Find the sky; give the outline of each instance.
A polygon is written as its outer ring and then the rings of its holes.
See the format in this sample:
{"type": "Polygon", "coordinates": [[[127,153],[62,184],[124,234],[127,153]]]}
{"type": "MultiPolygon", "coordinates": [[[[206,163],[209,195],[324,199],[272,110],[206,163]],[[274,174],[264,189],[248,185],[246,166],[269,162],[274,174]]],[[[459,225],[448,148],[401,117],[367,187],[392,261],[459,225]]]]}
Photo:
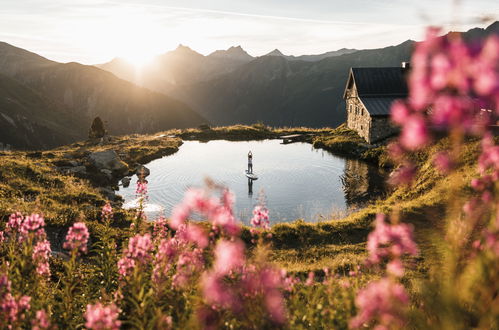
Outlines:
{"type": "Polygon", "coordinates": [[[484,22],[483,17],[499,20],[499,1],[495,0],[350,0],[346,1],[330,0],[170,0],[0,0],[0,40],[31,51],[53,60],[61,62],[75,61],[86,64],[104,63],[117,56],[140,62],[174,49],[180,44],[186,45],[194,50],[206,55],[216,50],[241,45],[250,55],[261,56],[277,48],[286,55],[317,54],[346,47],[360,49],[383,47],[400,43],[408,39],[421,40],[424,33],[424,27],[430,25],[442,26],[445,31],[452,30],[464,31],[474,27],[486,27],[490,22],[484,22]]]}

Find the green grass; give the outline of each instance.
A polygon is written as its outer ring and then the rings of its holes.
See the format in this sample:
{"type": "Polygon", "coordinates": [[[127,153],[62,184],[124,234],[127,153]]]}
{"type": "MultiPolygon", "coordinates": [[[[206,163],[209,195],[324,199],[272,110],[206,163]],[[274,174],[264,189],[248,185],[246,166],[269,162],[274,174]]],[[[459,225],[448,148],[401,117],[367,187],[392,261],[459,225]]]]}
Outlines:
{"type": "MultiPolygon", "coordinates": [[[[224,139],[235,140],[276,138],[282,135],[301,133],[312,134],[314,146],[352,157],[357,153],[357,157],[381,163],[386,156],[385,147],[370,149],[356,133],[343,127],[334,129],[282,128],[276,129],[257,124],[252,126],[234,125],[236,126],[166,131],[152,135],[132,135],[112,138],[110,142],[101,145],[85,141],[39,153],[19,152],[6,152],[0,158],[0,217],[5,221],[12,212],[43,212],[49,226],[66,227],[77,219],[84,218],[90,221],[91,230],[98,230],[100,209],[105,202],[105,198],[96,187],[96,180],[75,177],[57,172],[54,167],[68,161],[67,157],[83,162],[89,152],[112,149],[117,151],[125,162],[131,167],[138,163],[145,163],[159,157],[176,152],[184,139],[224,139]]],[[[414,224],[418,243],[423,246],[424,254],[430,254],[433,247],[428,237],[439,227],[446,212],[443,206],[447,201],[450,187],[458,185],[464,196],[451,196],[464,198],[469,191],[468,183],[476,171],[473,161],[478,149],[478,142],[470,141],[464,145],[459,169],[452,176],[444,176],[437,172],[432,163],[432,158],[435,153],[448,147],[449,141],[443,140],[414,156],[420,170],[417,180],[411,187],[401,187],[396,189],[383,200],[376,201],[361,210],[341,219],[333,219],[316,223],[296,222],[273,225],[271,243],[273,247],[272,260],[290,271],[301,273],[316,271],[326,267],[342,272],[349,270],[364,259],[366,238],[372,227],[372,221],[377,213],[396,214],[401,221],[414,224]]],[[[115,225],[118,231],[128,224],[129,213],[117,212],[115,225]]],[[[246,236],[248,244],[250,239],[246,236]]]]}

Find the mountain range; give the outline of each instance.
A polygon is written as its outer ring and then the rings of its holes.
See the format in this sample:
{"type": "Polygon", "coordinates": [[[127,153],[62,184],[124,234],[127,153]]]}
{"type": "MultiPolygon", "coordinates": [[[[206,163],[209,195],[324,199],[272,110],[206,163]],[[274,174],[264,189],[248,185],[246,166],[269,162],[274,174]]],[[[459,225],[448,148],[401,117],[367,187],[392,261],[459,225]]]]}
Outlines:
{"type": "MultiPolygon", "coordinates": [[[[288,56],[276,49],[263,56],[253,57],[239,46],[217,51],[205,56],[183,45],[174,50],[157,57],[140,71],[124,60],[117,58],[105,64],[90,66],[77,63],[59,63],[0,41],[0,148],[8,143],[16,148],[47,148],[86,138],[91,121],[97,115],[105,121],[110,134],[150,133],[171,128],[195,127],[202,123],[214,125],[249,124],[260,122],[274,126],[288,126],[333,127],[346,120],[342,94],[350,67],[369,67],[398,66],[401,62],[409,60],[415,41],[408,40],[398,45],[370,50],[343,49],[316,55],[288,56]]],[[[499,21],[484,29],[476,28],[463,33],[464,39],[481,38],[492,33],[499,34],[499,21]]]]}
{"type": "Polygon", "coordinates": [[[97,68],[77,63],[58,63],[17,47],[0,42],[0,142],[4,145],[9,144],[17,148],[48,148],[85,138],[93,118],[99,116],[104,120],[109,131],[112,134],[149,133],[171,128],[193,127],[207,121],[183,103],[165,95],[147,89],[118,78],[113,74],[97,68]]]}
{"type": "MultiPolygon", "coordinates": [[[[408,40],[398,45],[368,50],[343,49],[318,55],[286,56],[276,49],[263,56],[253,58],[239,46],[220,51],[204,56],[184,46],[160,56],[155,59],[149,70],[145,70],[138,80],[127,78],[121,70],[115,70],[109,63],[98,66],[121,77],[183,101],[213,124],[220,125],[227,125],[239,123],[248,124],[259,122],[274,126],[308,126],[313,127],[336,126],[345,121],[344,103],[342,95],[350,67],[369,67],[400,66],[402,62],[409,61],[415,41],[408,40]]],[[[491,33],[499,33],[499,22],[495,22],[485,29],[476,28],[463,33],[464,39],[481,38],[491,33]]],[[[127,63],[125,72],[133,70],[131,65],[127,63]]]]}

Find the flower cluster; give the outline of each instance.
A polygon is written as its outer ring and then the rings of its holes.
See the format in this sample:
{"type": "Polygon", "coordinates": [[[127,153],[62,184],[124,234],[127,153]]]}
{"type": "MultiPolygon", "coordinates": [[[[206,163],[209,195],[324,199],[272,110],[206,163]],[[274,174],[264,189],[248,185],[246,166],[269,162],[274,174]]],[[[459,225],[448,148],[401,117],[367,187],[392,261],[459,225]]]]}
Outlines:
{"type": "Polygon", "coordinates": [[[118,320],[119,310],[116,305],[112,304],[106,306],[100,303],[92,305],[88,304],[86,309],[85,318],[86,322],[85,325],[88,329],[99,330],[114,330],[119,329],[121,325],[121,321],[118,320]]]}
{"type": "Polygon", "coordinates": [[[109,221],[112,218],[113,214],[113,210],[111,205],[108,201],[103,207],[101,212],[101,216],[103,220],[109,221]]]}
{"type": "Polygon", "coordinates": [[[118,262],[118,271],[121,277],[123,278],[131,274],[134,270],[137,264],[143,264],[148,262],[151,258],[150,252],[153,247],[150,234],[143,235],[137,235],[129,239],[128,247],[123,251],[123,256],[118,262]]]}
{"type": "Polygon", "coordinates": [[[37,310],[35,319],[32,322],[32,330],[46,330],[51,328],[51,323],[49,317],[46,312],[46,311],[42,309],[42,310],[37,310]]]}
{"type": "Polygon", "coordinates": [[[350,328],[361,328],[368,324],[377,323],[376,329],[387,329],[395,327],[402,328],[404,325],[404,307],[408,304],[409,300],[404,288],[401,284],[395,283],[389,279],[385,278],[378,281],[371,282],[364,290],[360,291],[356,298],[355,302],[360,311],[357,316],[350,321],[350,328]]]}
{"type": "Polygon", "coordinates": [[[227,189],[222,189],[222,195],[220,199],[208,196],[205,190],[192,188],[187,191],[181,204],[176,206],[172,213],[170,225],[173,229],[177,229],[181,225],[185,223],[189,215],[194,212],[198,213],[203,216],[212,223],[212,225],[222,230],[229,235],[233,236],[238,234],[240,230],[240,225],[234,216],[233,211],[234,195],[227,189]]]}
{"type": "Polygon", "coordinates": [[[50,272],[49,263],[48,263],[51,250],[50,242],[48,240],[40,241],[35,245],[32,256],[33,261],[36,265],[36,270],[39,275],[44,276],[50,276],[50,272]]]}
{"type": "Polygon", "coordinates": [[[77,222],[70,227],[63,245],[65,249],[71,250],[76,252],[87,253],[87,245],[89,237],[89,233],[85,223],[81,222],[77,222]]]}
{"type": "MultiPolygon", "coordinates": [[[[417,44],[411,60],[411,71],[409,77],[409,100],[395,102],[391,109],[391,120],[402,127],[402,132],[397,145],[391,148],[391,155],[400,160],[402,154],[423,148],[431,142],[435,134],[449,130],[461,134],[482,134],[488,130],[488,125],[495,123],[499,113],[499,51],[499,37],[493,34],[481,43],[468,44],[457,34],[450,34],[444,37],[438,37],[439,29],[429,28],[425,41],[417,44]]],[[[437,167],[445,173],[453,167],[454,162],[450,154],[440,154],[435,160],[437,167]]],[[[392,181],[397,184],[409,182],[414,175],[414,169],[400,172],[392,181]]],[[[494,159],[496,151],[490,144],[483,152],[480,163],[484,164],[494,159]]],[[[412,167],[409,160],[403,157],[402,167],[412,167]]]]}
{"type": "Polygon", "coordinates": [[[418,254],[418,249],[416,244],[413,239],[413,230],[411,226],[406,224],[389,225],[385,221],[385,216],[382,214],[378,214],[376,218],[376,225],[375,230],[371,232],[368,236],[367,248],[369,253],[369,257],[368,259],[371,263],[376,264],[384,260],[390,261],[387,266],[390,273],[397,276],[403,276],[403,270],[400,258],[405,254],[415,256],[418,254]]]}
{"type": "Polygon", "coordinates": [[[253,212],[253,216],[249,223],[255,227],[259,227],[265,229],[269,229],[269,212],[267,208],[262,205],[258,205],[254,208],[253,212]]]}
{"type": "Polygon", "coordinates": [[[25,313],[31,308],[30,302],[32,297],[26,296],[22,296],[18,298],[14,297],[11,292],[11,283],[9,279],[6,274],[0,274],[0,324],[16,325],[19,321],[23,321],[26,317],[25,313]]]}

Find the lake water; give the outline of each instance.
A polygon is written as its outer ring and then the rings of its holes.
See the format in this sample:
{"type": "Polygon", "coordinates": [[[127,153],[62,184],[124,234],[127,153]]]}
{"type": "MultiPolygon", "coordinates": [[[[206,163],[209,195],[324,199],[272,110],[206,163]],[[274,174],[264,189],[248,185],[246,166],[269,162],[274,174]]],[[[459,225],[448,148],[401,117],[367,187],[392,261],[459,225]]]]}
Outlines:
{"type": "MultiPolygon", "coordinates": [[[[302,219],[309,222],[315,222],[329,219],[333,216],[344,215],[350,210],[360,208],[368,201],[380,196],[384,191],[384,176],[374,167],[363,162],[337,157],[326,151],[313,148],[309,143],[295,143],[283,145],[280,140],[248,141],[236,141],[215,140],[210,142],[185,141],[177,153],[153,161],[145,165],[152,171],[148,179],[149,197],[146,209],[150,219],[160,214],[170,216],[172,208],[182,200],[184,192],[190,187],[202,187],[207,177],[230,188],[236,195],[235,211],[241,221],[248,223],[252,210],[264,196],[266,205],[270,212],[271,223],[287,222],[302,219]],[[253,171],[259,178],[254,181],[247,179],[244,172],[247,167],[247,154],[250,149],[253,154],[253,171]]],[[[135,175],[129,188],[120,187],[119,193],[125,198],[125,207],[136,206],[135,185],[137,179],[135,175]]]]}

